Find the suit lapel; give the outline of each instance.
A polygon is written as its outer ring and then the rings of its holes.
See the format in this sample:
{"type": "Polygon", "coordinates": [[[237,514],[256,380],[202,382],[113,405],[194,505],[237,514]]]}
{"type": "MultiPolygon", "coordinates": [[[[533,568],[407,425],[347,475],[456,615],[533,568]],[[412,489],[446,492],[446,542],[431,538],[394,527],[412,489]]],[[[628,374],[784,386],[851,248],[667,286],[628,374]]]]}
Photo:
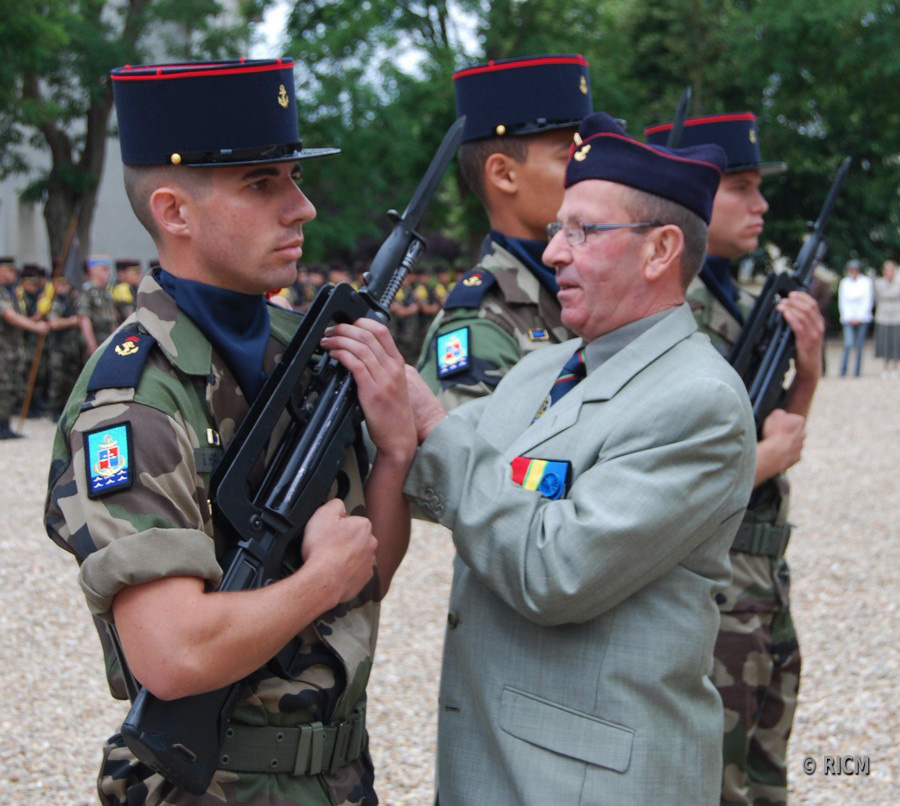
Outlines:
{"type": "MultiPolygon", "coordinates": [[[[689,307],[684,304],[618,352],[556,403],[536,422],[515,438],[506,450],[508,457],[522,456],[572,426],[578,419],[583,403],[610,400],[634,377],[677,343],[690,336],[697,328],[689,307]]],[[[544,396],[556,376],[550,377],[554,365],[559,372],[560,360],[558,355],[542,366],[534,368],[527,386],[522,387],[528,398],[534,398],[534,392],[539,386],[544,396]]],[[[576,340],[553,348],[567,359],[577,345],[576,340]]],[[[550,352],[542,349],[539,354],[550,352]]]]}

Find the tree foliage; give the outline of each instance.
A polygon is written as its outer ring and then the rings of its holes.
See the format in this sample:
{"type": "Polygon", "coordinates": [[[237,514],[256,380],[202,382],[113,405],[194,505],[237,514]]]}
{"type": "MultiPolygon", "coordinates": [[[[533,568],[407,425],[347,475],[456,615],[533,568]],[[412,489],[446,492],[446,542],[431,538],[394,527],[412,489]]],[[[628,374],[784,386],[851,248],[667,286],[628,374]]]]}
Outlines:
{"type": "Polygon", "coordinates": [[[108,72],[117,65],[160,60],[160,53],[187,60],[242,52],[248,39],[247,19],[260,11],[260,2],[242,2],[239,14],[226,19],[219,0],[37,0],[28,3],[0,0],[0,42],[4,56],[0,70],[0,176],[23,172],[30,180],[22,195],[24,201],[42,201],[52,254],[59,255],[68,220],[77,212],[79,240],[84,248],[89,248],[91,224],[104,160],[112,106],[112,91],[108,72]],[[49,152],[50,168],[41,172],[29,163],[24,145],[49,152]]]}
{"type": "MultiPolygon", "coordinates": [[[[595,106],[625,120],[636,138],[647,125],[671,119],[685,86],[693,87],[692,115],[751,110],[759,116],[764,158],[788,162],[789,173],[765,181],[764,190],[771,204],[765,236],[791,255],[798,250],[806,221],[816,216],[832,177],[846,154],[855,164],[830,225],[832,266],[855,254],[874,264],[900,250],[900,123],[896,95],[900,80],[896,0],[447,0],[295,0],[289,17],[286,54],[295,58],[302,136],[309,147],[334,145],[344,149],[340,157],[304,163],[305,184],[320,213],[307,244],[308,259],[354,261],[369,258],[386,230],[385,210],[404,205],[455,113],[451,75],[456,69],[486,60],[546,53],[582,53],[590,62],[595,106]]],[[[246,26],[227,24],[219,11],[225,0],[42,0],[26,4],[0,0],[0,42],[10,57],[0,64],[0,171],[24,170],[20,146],[29,141],[51,152],[54,167],[44,176],[35,176],[29,192],[44,201],[53,246],[58,247],[67,214],[82,197],[81,239],[85,243],[102,156],[100,133],[107,129],[111,99],[107,70],[118,63],[143,61],[151,48],[181,58],[239,54],[246,43],[246,26]]],[[[428,216],[428,228],[471,251],[487,225],[479,206],[458,182],[445,182],[428,216]]],[[[237,24],[258,16],[268,0],[242,0],[237,24]]]]}
{"type": "MultiPolygon", "coordinates": [[[[693,90],[692,115],[752,110],[759,116],[764,158],[788,161],[790,171],[763,186],[772,206],[765,235],[790,255],[798,250],[808,220],[816,216],[835,171],[846,154],[855,164],[830,226],[833,266],[856,254],[874,263],[898,251],[898,179],[900,148],[896,92],[900,62],[897,52],[897,6],[883,0],[608,0],[601,3],[578,0],[459,0],[453,3],[319,0],[296,4],[291,20],[291,51],[313,80],[300,82],[318,143],[338,139],[345,150],[340,167],[328,165],[329,183],[317,185],[319,207],[328,212],[320,226],[322,254],[354,251],[354,237],[374,237],[373,212],[404,199],[453,114],[452,71],[477,61],[543,53],[582,53],[590,61],[595,105],[624,120],[637,138],[646,126],[671,119],[685,86],[693,90]],[[413,52],[418,59],[398,63],[398,55],[413,52]]],[[[440,225],[464,244],[474,244],[485,220],[469,194],[446,186],[440,225]]]]}

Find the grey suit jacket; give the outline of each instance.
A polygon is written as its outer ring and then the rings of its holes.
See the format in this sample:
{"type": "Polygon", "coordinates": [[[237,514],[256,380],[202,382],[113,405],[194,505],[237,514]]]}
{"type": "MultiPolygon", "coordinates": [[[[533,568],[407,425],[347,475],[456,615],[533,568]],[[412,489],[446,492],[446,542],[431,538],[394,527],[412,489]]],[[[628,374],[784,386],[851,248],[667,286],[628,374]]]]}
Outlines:
{"type": "Polygon", "coordinates": [[[440,690],[438,781],[441,806],[545,804],[717,804],[721,773],[722,708],[708,677],[719,618],[714,596],[729,580],[728,549],[750,495],[754,470],[756,436],[747,396],[739,378],[697,330],[689,308],[684,304],[619,351],[532,424],[532,416],[578,341],[549,347],[525,357],[503,380],[493,395],[456,409],[421,446],[405,488],[412,501],[452,531],[457,551],[440,690]],[[518,456],[571,462],[573,482],[565,497],[553,502],[512,482],[509,462],[518,456]]]}

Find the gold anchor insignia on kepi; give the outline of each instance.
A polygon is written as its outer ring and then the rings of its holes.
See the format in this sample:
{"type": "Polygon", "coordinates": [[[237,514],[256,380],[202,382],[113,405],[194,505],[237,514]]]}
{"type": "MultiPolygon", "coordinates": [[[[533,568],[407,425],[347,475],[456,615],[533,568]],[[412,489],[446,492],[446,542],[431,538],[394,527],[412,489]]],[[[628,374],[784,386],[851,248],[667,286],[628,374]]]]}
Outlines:
{"type": "Polygon", "coordinates": [[[754,144],[757,142],[757,137],[755,129],[751,127],[749,130],[749,141],[754,144]]]}
{"type": "Polygon", "coordinates": [[[289,100],[287,92],[285,87],[282,83],[279,87],[278,98],[278,104],[283,108],[287,108],[289,105],[289,100]]]}
{"type": "Polygon", "coordinates": [[[463,280],[463,285],[469,287],[482,285],[483,282],[480,276],[475,275],[475,276],[470,277],[463,280]]]}
{"type": "Polygon", "coordinates": [[[579,89],[581,93],[587,95],[588,93],[588,89],[586,77],[582,75],[579,82],[579,89]]]}

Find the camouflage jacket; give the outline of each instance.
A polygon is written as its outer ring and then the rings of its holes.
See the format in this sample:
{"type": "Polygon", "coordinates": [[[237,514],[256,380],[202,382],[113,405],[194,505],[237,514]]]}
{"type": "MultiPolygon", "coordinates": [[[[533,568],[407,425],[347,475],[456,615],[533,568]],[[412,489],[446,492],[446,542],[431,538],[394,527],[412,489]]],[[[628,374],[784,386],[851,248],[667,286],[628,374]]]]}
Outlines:
{"type": "Polygon", "coordinates": [[[24,347],[24,331],[20,328],[7,322],[3,317],[5,312],[20,313],[13,292],[4,286],[0,286],[0,361],[9,360],[12,355],[18,358],[24,347]]]}
{"type": "MultiPolygon", "coordinates": [[[[742,325],[725,308],[699,278],[694,278],[685,295],[701,331],[706,334],[720,353],[727,358],[741,331],[742,325]]],[[[745,516],[745,521],[778,524],[786,523],[789,499],[789,484],[784,474],[780,474],[757,487],[752,504],[745,516]]],[[[737,305],[746,319],[755,301],[753,297],[738,286],[737,305]]]]}
{"type": "Polygon", "coordinates": [[[23,388],[23,380],[24,362],[26,357],[24,331],[18,327],[7,322],[3,317],[6,311],[18,313],[17,307],[13,293],[6,287],[0,285],[0,424],[9,419],[14,412],[23,388]]]}
{"type": "MultiPolygon", "coordinates": [[[[213,528],[208,486],[211,471],[249,407],[233,375],[205,337],[150,274],[139,287],[136,312],[120,331],[140,327],[127,348],[124,331],[89,359],[61,418],[54,445],[45,518],[46,531],[55,542],[75,555],[80,565],[79,581],[95,620],[112,621],[112,599],[122,587],[175,575],[198,576],[212,590],[221,578],[222,537],[213,528]],[[90,498],[87,491],[94,478],[95,447],[89,435],[117,435],[128,447],[126,462],[135,470],[130,487],[90,498]],[[143,348],[150,349],[136,385],[85,391],[102,354],[126,368],[143,348]]],[[[358,598],[321,616],[301,633],[307,660],[290,681],[262,669],[246,680],[231,724],[286,727],[346,718],[364,695],[374,649],[378,613],[376,576],[358,598]]],[[[371,763],[366,751],[362,757],[332,773],[316,776],[217,771],[208,793],[217,802],[260,804],[376,804],[371,763]]],[[[117,733],[107,744],[99,785],[102,800],[107,803],[171,804],[184,802],[186,794],[136,762],[117,733]]],[[[270,305],[271,336],[265,353],[264,370],[271,371],[301,317],[270,305]]],[[[346,502],[350,512],[364,513],[360,472],[350,451],[345,469],[353,487],[346,502]]],[[[117,664],[107,656],[110,688],[122,696],[117,664]]]]}
{"type": "Polygon", "coordinates": [[[466,401],[491,393],[504,375],[526,354],[543,346],[568,340],[573,334],[561,323],[561,310],[556,298],[519,259],[487,237],[479,264],[457,282],[426,335],[418,362],[419,371],[448,411],[466,401]],[[464,339],[466,366],[454,368],[448,362],[448,341],[457,346],[464,339]]]}
{"type": "Polygon", "coordinates": [[[82,290],[78,299],[78,315],[90,317],[97,345],[101,344],[116,328],[118,317],[116,306],[112,293],[109,288],[91,286],[82,290]]]}

